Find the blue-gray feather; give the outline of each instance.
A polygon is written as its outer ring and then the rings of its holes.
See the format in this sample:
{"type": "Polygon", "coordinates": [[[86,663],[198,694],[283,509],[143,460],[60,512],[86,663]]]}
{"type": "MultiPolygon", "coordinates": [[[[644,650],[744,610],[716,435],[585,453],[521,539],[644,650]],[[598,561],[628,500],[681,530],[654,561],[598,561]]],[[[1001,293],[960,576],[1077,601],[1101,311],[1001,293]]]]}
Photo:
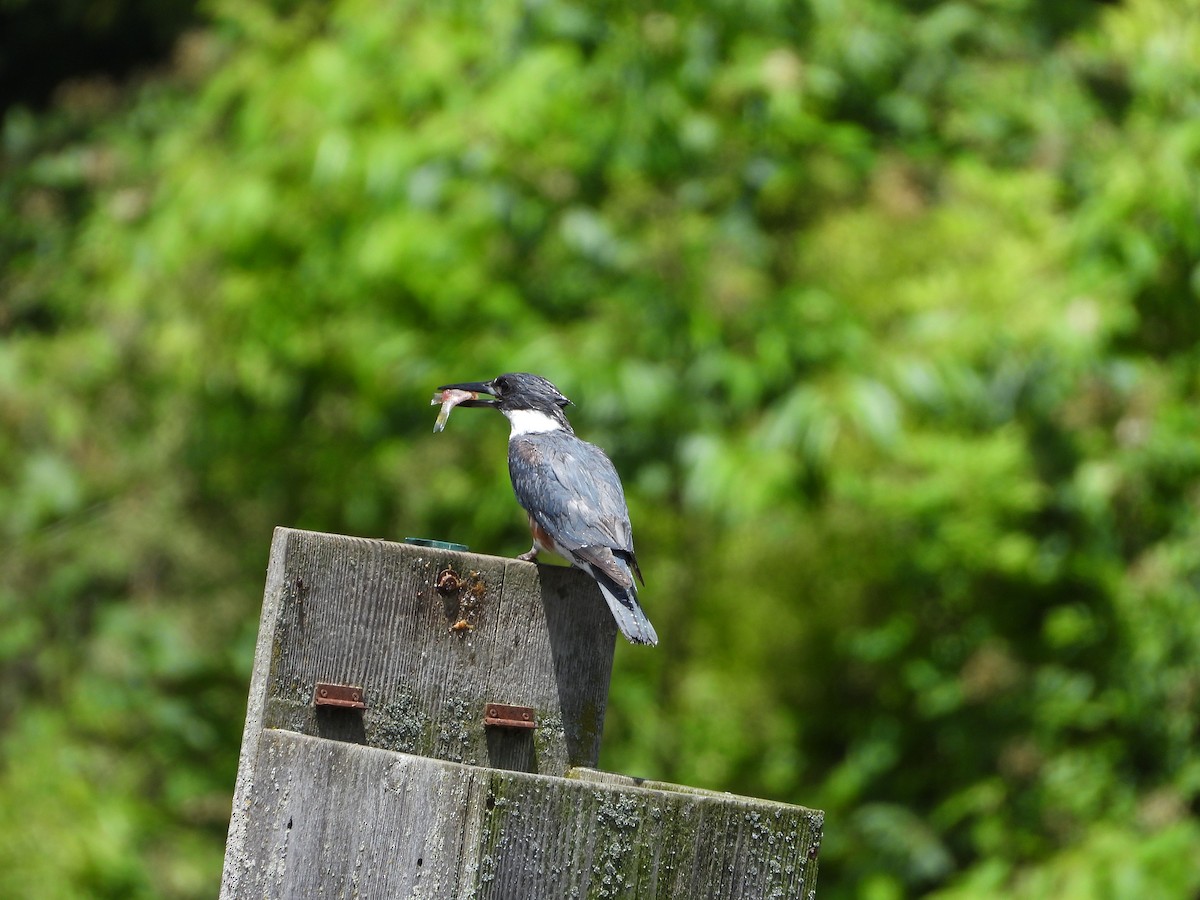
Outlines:
{"type": "Polygon", "coordinates": [[[620,480],[610,460],[599,448],[565,432],[558,431],[515,438],[510,445],[510,475],[518,501],[560,544],[573,548],[600,546],[631,553],[633,546],[629,515],[620,480]]]}
{"type": "Polygon", "coordinates": [[[616,469],[601,449],[563,430],[515,437],[509,447],[510,476],[518,502],[553,539],[559,552],[566,552],[570,561],[589,572],[597,581],[626,637],[637,643],[657,643],[657,635],[638,603],[634,573],[639,577],[627,505],[616,469]]]}
{"type": "Polygon", "coordinates": [[[469,397],[459,405],[493,407],[510,420],[509,460],[510,474],[517,499],[528,514],[535,545],[522,559],[535,559],[538,548],[555,551],[594,577],[622,633],[633,643],[657,644],[657,635],[637,601],[636,580],[642,579],[634,551],[629,515],[619,477],[607,456],[599,448],[576,438],[563,410],[570,402],[549,380],[535,374],[518,372],[500,375],[489,382],[466,382],[441,386],[437,390],[466,392],[469,397]]]}

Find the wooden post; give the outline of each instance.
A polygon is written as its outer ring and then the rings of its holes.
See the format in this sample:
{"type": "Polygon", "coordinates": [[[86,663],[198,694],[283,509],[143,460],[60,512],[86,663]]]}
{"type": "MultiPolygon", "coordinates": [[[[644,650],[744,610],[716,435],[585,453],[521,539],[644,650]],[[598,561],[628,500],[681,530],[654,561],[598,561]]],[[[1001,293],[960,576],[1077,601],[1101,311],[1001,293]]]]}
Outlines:
{"type": "Polygon", "coordinates": [[[393,897],[468,898],[659,897],[688,898],[810,897],[814,888],[823,814],[800,807],[630,779],[595,771],[617,630],[593,581],[577,570],[387,542],[277,528],[272,548],[221,889],[221,898],[393,897]],[[484,724],[490,712],[521,727],[484,724]]]}

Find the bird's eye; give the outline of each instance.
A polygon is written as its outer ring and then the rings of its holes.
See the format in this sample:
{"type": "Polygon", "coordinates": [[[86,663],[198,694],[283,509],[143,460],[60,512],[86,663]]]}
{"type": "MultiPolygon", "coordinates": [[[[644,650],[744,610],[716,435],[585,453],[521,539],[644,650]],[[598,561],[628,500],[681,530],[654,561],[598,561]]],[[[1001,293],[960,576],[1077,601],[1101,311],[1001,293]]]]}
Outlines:
{"type": "Polygon", "coordinates": [[[509,379],[505,376],[500,376],[494,380],[494,386],[502,391],[507,389],[509,385],[509,379]]]}

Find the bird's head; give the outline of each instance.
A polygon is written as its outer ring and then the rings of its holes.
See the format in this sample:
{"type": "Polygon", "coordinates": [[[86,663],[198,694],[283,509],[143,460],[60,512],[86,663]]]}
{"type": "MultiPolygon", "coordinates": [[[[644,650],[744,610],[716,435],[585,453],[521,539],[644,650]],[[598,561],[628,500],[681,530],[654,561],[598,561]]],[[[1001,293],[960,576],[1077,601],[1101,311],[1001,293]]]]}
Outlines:
{"type": "Polygon", "coordinates": [[[486,382],[461,383],[439,386],[438,391],[453,389],[488,395],[491,399],[480,397],[459,403],[465,407],[492,407],[504,414],[513,426],[513,434],[561,430],[573,432],[562,409],[572,403],[548,380],[533,373],[506,373],[486,382]]]}

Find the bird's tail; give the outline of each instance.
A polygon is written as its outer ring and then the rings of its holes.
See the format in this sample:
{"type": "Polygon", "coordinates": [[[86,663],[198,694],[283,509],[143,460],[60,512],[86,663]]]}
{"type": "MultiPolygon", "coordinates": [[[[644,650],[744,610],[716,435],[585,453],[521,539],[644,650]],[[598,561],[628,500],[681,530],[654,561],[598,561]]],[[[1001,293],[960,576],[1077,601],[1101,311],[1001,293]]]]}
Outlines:
{"type": "Polygon", "coordinates": [[[619,584],[596,566],[590,566],[591,572],[607,602],[621,632],[630,642],[636,644],[657,645],[658,639],[655,629],[638,603],[636,588],[631,575],[628,588],[619,584]]]}

